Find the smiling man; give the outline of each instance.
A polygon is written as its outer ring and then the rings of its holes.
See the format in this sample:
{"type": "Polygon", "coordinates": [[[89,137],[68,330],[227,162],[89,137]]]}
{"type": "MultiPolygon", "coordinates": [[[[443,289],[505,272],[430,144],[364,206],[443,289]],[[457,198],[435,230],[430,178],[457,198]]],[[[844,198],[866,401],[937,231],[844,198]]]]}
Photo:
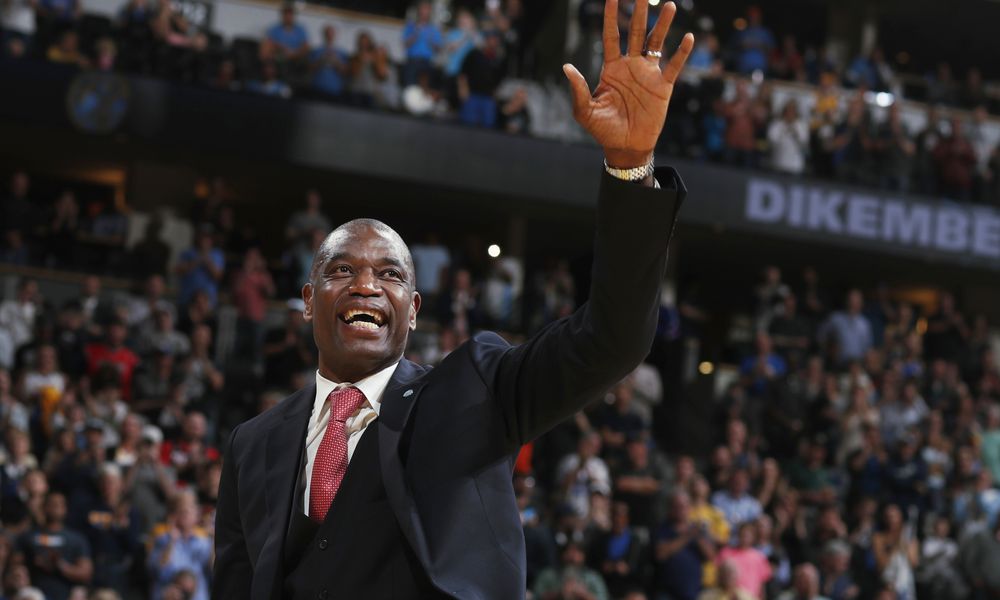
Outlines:
{"type": "Polygon", "coordinates": [[[652,343],[668,243],[685,189],[673,169],[653,170],[652,152],[663,125],[673,86],[692,47],[693,37],[685,36],[677,53],[661,70],[660,52],[676,8],[666,3],[654,28],[646,35],[647,3],[636,3],[626,56],[619,52],[616,0],[607,0],[604,31],[605,65],[593,95],[578,70],[567,64],[576,118],[604,149],[606,163],[599,198],[591,299],[570,317],[553,323],[521,346],[511,346],[494,333],[479,333],[431,370],[401,358],[421,305],[411,255],[400,237],[386,224],[366,219],[351,221],[332,231],[315,254],[310,280],[302,289],[306,318],[312,322],[320,360],[314,383],[233,430],[225,456],[217,510],[214,598],[243,600],[333,598],[517,600],[525,597],[525,547],[511,477],[518,449],[600,396],[642,361],[652,343]]]}

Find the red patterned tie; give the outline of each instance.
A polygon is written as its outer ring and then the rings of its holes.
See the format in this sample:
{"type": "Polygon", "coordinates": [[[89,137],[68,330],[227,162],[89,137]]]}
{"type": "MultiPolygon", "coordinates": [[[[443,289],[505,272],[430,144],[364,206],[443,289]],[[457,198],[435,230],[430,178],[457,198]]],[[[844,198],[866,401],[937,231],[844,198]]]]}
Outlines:
{"type": "Polygon", "coordinates": [[[310,518],[319,524],[324,521],[328,510],[339,488],[348,466],[348,442],[345,424],[346,419],[359,410],[366,400],[364,394],[354,386],[332,390],[327,399],[331,407],[331,414],[322,440],[315,457],[310,486],[310,518]]]}

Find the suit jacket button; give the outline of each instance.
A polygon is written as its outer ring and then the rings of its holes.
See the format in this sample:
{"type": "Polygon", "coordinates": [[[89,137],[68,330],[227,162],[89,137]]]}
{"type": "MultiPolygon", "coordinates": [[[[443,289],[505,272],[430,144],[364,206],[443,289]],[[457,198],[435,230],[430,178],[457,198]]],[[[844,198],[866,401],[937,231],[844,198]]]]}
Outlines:
{"type": "Polygon", "coordinates": [[[328,542],[327,538],[321,538],[318,543],[318,546],[320,550],[325,550],[328,546],[328,542]]]}
{"type": "Polygon", "coordinates": [[[326,600],[329,598],[329,594],[327,589],[322,589],[317,595],[318,600],[326,600]]]}

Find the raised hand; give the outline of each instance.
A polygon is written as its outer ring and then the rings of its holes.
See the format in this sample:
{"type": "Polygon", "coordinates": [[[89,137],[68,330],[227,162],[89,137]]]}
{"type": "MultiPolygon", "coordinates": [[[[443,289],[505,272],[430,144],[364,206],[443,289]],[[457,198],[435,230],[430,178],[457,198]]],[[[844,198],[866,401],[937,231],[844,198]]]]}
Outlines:
{"type": "Polygon", "coordinates": [[[662,130],[674,85],[693,47],[694,37],[689,33],[685,35],[676,53],[661,71],[659,57],[676,10],[674,2],[666,2],[652,31],[646,36],[648,0],[637,0],[630,27],[627,54],[623,56],[620,51],[618,20],[618,0],[606,0],[603,31],[604,63],[599,83],[592,96],[585,78],[570,63],[563,66],[571,86],[575,119],[603,146],[608,165],[619,168],[640,167],[651,161],[653,150],[662,130]]]}

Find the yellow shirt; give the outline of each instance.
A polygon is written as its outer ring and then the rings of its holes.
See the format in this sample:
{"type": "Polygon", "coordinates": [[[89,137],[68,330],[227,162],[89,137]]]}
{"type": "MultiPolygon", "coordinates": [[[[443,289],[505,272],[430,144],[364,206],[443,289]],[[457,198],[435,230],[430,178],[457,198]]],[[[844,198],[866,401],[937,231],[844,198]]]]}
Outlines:
{"type": "MultiPolygon", "coordinates": [[[[694,523],[703,524],[717,545],[725,545],[730,539],[730,527],[723,513],[718,509],[707,502],[699,505],[691,505],[689,519],[694,523]]],[[[703,563],[703,586],[707,589],[715,585],[716,581],[717,567],[714,561],[708,560],[703,563]]]]}

